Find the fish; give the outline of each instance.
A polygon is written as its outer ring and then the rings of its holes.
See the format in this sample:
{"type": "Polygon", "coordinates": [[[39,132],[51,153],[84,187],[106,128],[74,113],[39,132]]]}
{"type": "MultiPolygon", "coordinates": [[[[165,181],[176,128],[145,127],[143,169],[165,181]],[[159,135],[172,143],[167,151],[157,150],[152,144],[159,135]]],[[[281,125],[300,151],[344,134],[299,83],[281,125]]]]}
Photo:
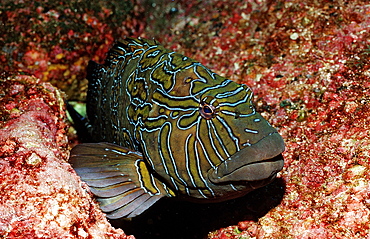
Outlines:
{"type": "Polygon", "coordinates": [[[116,42],[107,54],[104,64],[99,64],[90,60],[87,69],[88,88],[86,104],[87,118],[83,118],[88,141],[77,145],[71,151],[69,161],[76,172],[89,187],[99,203],[101,209],[109,219],[128,218],[138,216],[163,197],[174,197],[195,202],[220,202],[240,197],[273,181],[284,166],[283,152],[285,148],[284,140],[275,128],[270,125],[257,111],[253,103],[253,92],[247,85],[238,83],[217,74],[195,60],[165,48],[158,41],[141,38],[127,38],[116,42]]]}

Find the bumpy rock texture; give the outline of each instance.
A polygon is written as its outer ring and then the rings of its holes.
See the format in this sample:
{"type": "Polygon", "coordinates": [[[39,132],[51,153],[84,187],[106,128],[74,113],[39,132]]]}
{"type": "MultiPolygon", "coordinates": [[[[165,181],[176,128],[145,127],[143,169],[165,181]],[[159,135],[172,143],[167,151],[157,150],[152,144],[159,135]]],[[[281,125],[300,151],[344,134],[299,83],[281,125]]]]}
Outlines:
{"type": "MultiPolygon", "coordinates": [[[[222,3],[215,10],[205,3],[197,5],[188,4],[189,10],[199,8],[192,16],[184,35],[193,35],[192,46],[183,51],[191,53],[191,49],[198,47],[202,51],[193,55],[204,63],[224,74],[231,75],[233,80],[250,85],[256,94],[257,104],[272,124],[278,127],[286,141],[285,166],[280,176],[285,182],[285,192],[280,204],[262,216],[255,213],[250,213],[251,220],[245,220],[236,225],[210,233],[208,238],[363,238],[370,234],[370,187],[369,183],[370,135],[370,81],[369,40],[370,8],[361,1],[322,1],[318,2],[302,1],[250,1],[244,4],[239,2],[232,6],[222,3]]],[[[179,38],[173,34],[174,47],[178,49],[178,43],[185,45],[189,42],[189,38],[179,38]]],[[[178,22],[176,27],[184,23],[178,22]]]]}
{"type": "Polygon", "coordinates": [[[68,159],[68,142],[66,134],[67,125],[63,98],[61,92],[49,84],[28,76],[12,76],[0,79],[1,88],[0,93],[0,189],[0,238],[7,238],[135,238],[131,236],[125,236],[122,230],[112,228],[88,193],[81,186],[81,182],[66,160],[68,159]]]}

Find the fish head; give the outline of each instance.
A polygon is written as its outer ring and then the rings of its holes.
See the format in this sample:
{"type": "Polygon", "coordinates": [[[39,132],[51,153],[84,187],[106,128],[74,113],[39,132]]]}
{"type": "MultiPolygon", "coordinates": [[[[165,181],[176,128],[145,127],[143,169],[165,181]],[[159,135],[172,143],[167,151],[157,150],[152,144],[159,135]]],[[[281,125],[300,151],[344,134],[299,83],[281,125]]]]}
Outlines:
{"type": "MultiPolygon", "coordinates": [[[[150,164],[159,177],[174,190],[186,197],[198,199],[212,199],[216,201],[220,201],[239,196],[269,183],[283,167],[284,161],[281,154],[285,148],[284,141],[277,131],[257,112],[252,102],[253,94],[250,88],[243,84],[238,84],[214,73],[199,63],[193,61],[184,68],[172,76],[172,85],[155,89],[151,99],[153,106],[146,120],[146,127],[141,129],[140,137],[143,143],[143,151],[150,164]]],[[[162,66],[161,72],[170,72],[170,70],[162,66]]],[[[185,58],[178,54],[177,63],[185,58]]],[[[156,75],[155,69],[152,75],[156,75]]]]}
{"type": "MultiPolygon", "coordinates": [[[[257,112],[251,100],[253,96],[252,91],[245,85],[239,85],[241,96],[231,96],[223,98],[226,94],[220,93],[216,94],[213,98],[213,104],[206,103],[202,100],[199,108],[200,114],[204,119],[208,120],[212,130],[211,135],[213,136],[211,145],[216,146],[215,142],[219,143],[217,146],[218,150],[213,150],[213,158],[219,157],[220,162],[208,170],[207,177],[211,182],[215,184],[231,182],[239,182],[243,181],[250,182],[264,180],[273,176],[283,168],[283,159],[281,154],[285,149],[285,145],[283,139],[277,131],[257,112]],[[203,117],[204,111],[212,112],[203,117]],[[204,109],[204,104],[206,104],[207,109],[204,109]]],[[[207,99],[212,96],[206,96],[202,99],[207,99]]]]}

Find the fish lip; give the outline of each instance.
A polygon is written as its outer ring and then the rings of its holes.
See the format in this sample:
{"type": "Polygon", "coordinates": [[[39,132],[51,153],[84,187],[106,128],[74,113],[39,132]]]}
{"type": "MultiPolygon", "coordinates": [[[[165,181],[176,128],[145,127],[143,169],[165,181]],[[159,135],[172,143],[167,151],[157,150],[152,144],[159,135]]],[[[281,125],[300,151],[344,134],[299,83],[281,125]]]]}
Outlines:
{"type": "Polygon", "coordinates": [[[282,170],[284,163],[282,153],[285,149],[285,145],[281,136],[276,132],[272,132],[261,139],[260,141],[237,152],[215,168],[211,168],[207,173],[208,179],[215,184],[239,181],[258,181],[267,179],[272,177],[282,170]]]}

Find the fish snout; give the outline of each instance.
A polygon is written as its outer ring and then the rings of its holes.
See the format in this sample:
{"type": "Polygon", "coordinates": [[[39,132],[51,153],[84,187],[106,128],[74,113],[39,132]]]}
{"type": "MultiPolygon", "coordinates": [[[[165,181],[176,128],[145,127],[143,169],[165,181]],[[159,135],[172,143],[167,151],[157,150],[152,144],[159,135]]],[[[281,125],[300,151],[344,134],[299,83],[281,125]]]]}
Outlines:
{"type": "Polygon", "coordinates": [[[284,142],[281,136],[276,131],[266,136],[256,143],[240,150],[219,165],[215,168],[211,168],[208,172],[208,177],[211,182],[215,184],[239,181],[258,181],[274,177],[278,172],[282,170],[284,164],[284,160],[281,153],[285,150],[284,142]]]}

